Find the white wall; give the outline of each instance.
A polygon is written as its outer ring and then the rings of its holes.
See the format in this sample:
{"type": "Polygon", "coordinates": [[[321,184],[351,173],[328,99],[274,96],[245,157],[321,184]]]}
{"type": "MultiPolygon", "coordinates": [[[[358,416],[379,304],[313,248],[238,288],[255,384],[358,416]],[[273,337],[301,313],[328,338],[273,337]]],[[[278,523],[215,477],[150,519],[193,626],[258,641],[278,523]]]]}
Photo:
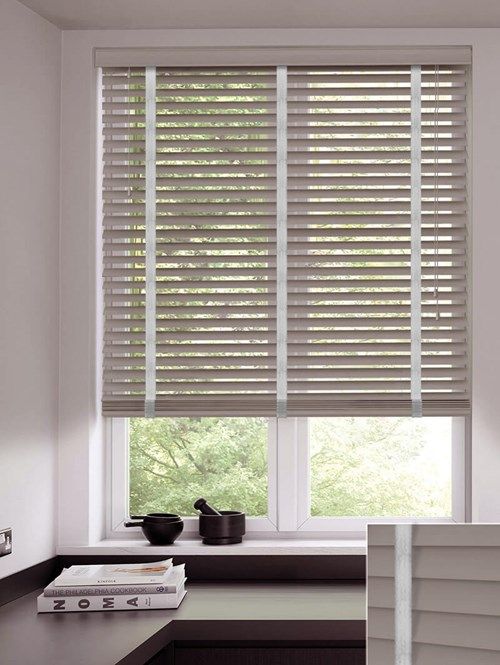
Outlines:
{"type": "Polygon", "coordinates": [[[0,282],[3,286],[0,337],[0,526],[14,526],[14,554],[0,560],[0,577],[54,555],[55,495],[57,458],[62,472],[58,473],[60,545],[84,545],[97,541],[102,533],[102,427],[99,404],[100,351],[99,344],[99,282],[96,161],[96,81],[92,58],[94,46],[335,45],[472,45],[473,55],[471,176],[472,180],[472,365],[473,369],[472,468],[472,516],[474,521],[500,521],[500,410],[499,406],[500,346],[500,307],[496,307],[500,234],[497,194],[500,177],[500,77],[500,29],[449,30],[192,30],[64,31],[61,70],[60,31],[14,0],[0,0],[0,143],[3,168],[0,179],[0,282]],[[59,139],[61,134],[61,198],[59,211],[59,139]],[[61,212],[59,280],[58,237],[59,212],[61,212]],[[60,347],[60,381],[58,387],[58,352],[60,347]],[[58,426],[60,446],[57,454],[58,426]]]}
{"type": "Polygon", "coordinates": [[[0,196],[0,283],[2,287],[0,325],[0,527],[13,526],[13,553],[0,559],[0,578],[54,556],[55,552],[55,499],[57,448],[58,357],[58,271],[60,88],[61,42],[59,29],[14,0],[0,0],[0,147],[1,155],[0,196]]]}
{"type": "Polygon", "coordinates": [[[472,242],[471,257],[473,314],[472,323],[473,414],[472,421],[472,520],[477,521],[500,521],[500,384],[500,307],[496,307],[500,240],[497,193],[500,182],[500,46],[500,29],[383,29],[333,30],[327,29],[235,30],[136,30],[66,31],[63,35],[62,140],[62,286],[61,309],[62,331],[60,425],[60,465],[66,472],[60,476],[59,495],[61,504],[59,544],[64,545],[85,545],[98,540],[102,531],[102,516],[96,512],[102,495],[101,485],[95,486],[96,470],[102,459],[102,439],[99,400],[100,352],[96,336],[96,323],[99,330],[99,283],[96,250],[100,233],[96,220],[96,76],[92,61],[94,48],[98,46],[160,46],[319,45],[394,45],[471,45],[473,50],[471,177],[472,242]],[[74,520],[75,511],[84,518],[79,523],[74,520]],[[88,495],[95,501],[89,508],[88,495]]]}

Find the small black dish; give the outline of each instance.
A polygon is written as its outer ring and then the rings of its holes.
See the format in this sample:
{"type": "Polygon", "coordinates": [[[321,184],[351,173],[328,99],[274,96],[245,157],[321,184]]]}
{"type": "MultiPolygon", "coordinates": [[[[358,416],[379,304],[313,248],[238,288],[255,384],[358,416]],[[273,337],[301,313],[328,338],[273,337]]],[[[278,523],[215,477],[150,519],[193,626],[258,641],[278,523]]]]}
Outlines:
{"type": "Polygon", "coordinates": [[[166,513],[150,513],[146,515],[132,516],[131,517],[132,520],[145,520],[148,522],[160,522],[162,523],[176,521],[182,518],[178,514],[166,513]]]}
{"type": "Polygon", "coordinates": [[[237,511],[220,511],[220,515],[213,515],[199,514],[199,533],[202,538],[202,542],[207,545],[224,545],[241,543],[243,535],[245,534],[245,513],[237,511]]]}
{"type": "Polygon", "coordinates": [[[182,519],[177,515],[165,513],[154,513],[144,516],[134,516],[131,518],[141,520],[134,522],[126,522],[124,527],[141,527],[143,534],[152,545],[166,545],[173,544],[183,531],[184,524],[182,519]]]}

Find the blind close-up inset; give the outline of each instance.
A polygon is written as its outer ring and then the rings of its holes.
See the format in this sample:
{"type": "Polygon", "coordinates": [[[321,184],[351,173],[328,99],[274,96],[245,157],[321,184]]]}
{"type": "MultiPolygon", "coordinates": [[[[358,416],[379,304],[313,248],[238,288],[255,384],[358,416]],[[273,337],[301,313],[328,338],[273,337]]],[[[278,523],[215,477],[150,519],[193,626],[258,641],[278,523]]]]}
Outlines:
{"type": "Polygon", "coordinates": [[[367,586],[368,601],[367,630],[367,665],[497,665],[500,661],[500,524],[450,524],[390,525],[370,524],[368,529],[367,586]]]}

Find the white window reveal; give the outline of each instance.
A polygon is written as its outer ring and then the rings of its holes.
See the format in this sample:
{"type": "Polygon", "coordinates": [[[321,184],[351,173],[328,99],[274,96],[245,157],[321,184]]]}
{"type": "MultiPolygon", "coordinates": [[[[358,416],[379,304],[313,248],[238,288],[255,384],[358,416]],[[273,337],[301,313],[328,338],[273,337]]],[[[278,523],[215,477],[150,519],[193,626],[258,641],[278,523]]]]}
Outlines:
{"type": "Polygon", "coordinates": [[[205,63],[118,64],[111,53],[96,54],[102,71],[104,290],[105,307],[103,405],[112,443],[110,533],[118,533],[129,514],[168,510],[193,516],[192,502],[200,494],[224,508],[237,505],[249,514],[249,530],[284,533],[360,532],[368,520],[464,519],[466,429],[470,405],[467,309],[467,57],[444,49],[425,55],[406,50],[399,64],[394,53],[372,57],[331,53],[332,62],[298,62],[292,53],[288,62],[222,63],[214,52],[205,63]]]}

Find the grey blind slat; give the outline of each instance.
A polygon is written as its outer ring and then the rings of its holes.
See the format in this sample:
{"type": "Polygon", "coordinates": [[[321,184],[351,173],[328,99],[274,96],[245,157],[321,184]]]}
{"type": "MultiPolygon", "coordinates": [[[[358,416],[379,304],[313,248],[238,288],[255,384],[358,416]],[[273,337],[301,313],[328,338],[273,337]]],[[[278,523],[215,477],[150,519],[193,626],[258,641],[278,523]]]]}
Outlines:
{"type": "MultiPolygon", "coordinates": [[[[490,650],[465,648],[426,644],[419,644],[418,649],[413,657],[413,665],[498,665],[498,652],[490,650]]],[[[394,648],[393,641],[386,639],[368,638],[367,665],[394,665],[394,648]]]]}
{"type": "MultiPolygon", "coordinates": [[[[412,554],[413,562],[412,579],[413,651],[412,665],[426,665],[433,662],[446,663],[494,663],[500,661],[500,643],[498,625],[500,610],[500,576],[499,569],[500,527],[496,525],[414,525],[412,554]]],[[[368,665],[387,665],[394,662],[395,621],[394,538],[394,525],[369,525],[368,532],[368,665]]]]}
{"type": "MultiPolygon", "coordinates": [[[[410,200],[410,66],[291,67],[287,71],[287,415],[411,415],[410,200]]],[[[277,96],[275,67],[191,68],[156,68],[156,415],[276,415],[277,258],[276,254],[277,96]]],[[[463,65],[422,66],[422,413],[449,415],[467,413],[469,406],[467,315],[467,71],[463,65]]],[[[103,405],[105,415],[143,415],[145,395],[145,159],[145,67],[111,67],[103,69],[103,118],[104,360],[103,405]]]]}
{"type": "MultiPolygon", "coordinates": [[[[470,614],[497,616],[499,610],[500,580],[483,580],[479,581],[466,579],[453,580],[429,578],[420,579],[416,578],[413,583],[413,608],[418,611],[470,614]]],[[[394,584],[392,578],[378,578],[374,577],[370,580],[369,603],[373,607],[394,609],[394,584]]]]}
{"type": "MultiPolygon", "coordinates": [[[[422,612],[414,610],[413,614],[414,622],[413,642],[416,650],[416,645],[425,644],[433,644],[459,648],[496,651],[498,659],[500,652],[500,635],[498,629],[498,616],[467,615],[456,613],[440,613],[438,617],[434,612],[422,612]]],[[[394,614],[392,610],[377,608],[369,608],[368,629],[368,637],[378,636],[382,639],[394,639],[394,614]]],[[[380,665],[370,661],[368,665],[380,665]]]]}

